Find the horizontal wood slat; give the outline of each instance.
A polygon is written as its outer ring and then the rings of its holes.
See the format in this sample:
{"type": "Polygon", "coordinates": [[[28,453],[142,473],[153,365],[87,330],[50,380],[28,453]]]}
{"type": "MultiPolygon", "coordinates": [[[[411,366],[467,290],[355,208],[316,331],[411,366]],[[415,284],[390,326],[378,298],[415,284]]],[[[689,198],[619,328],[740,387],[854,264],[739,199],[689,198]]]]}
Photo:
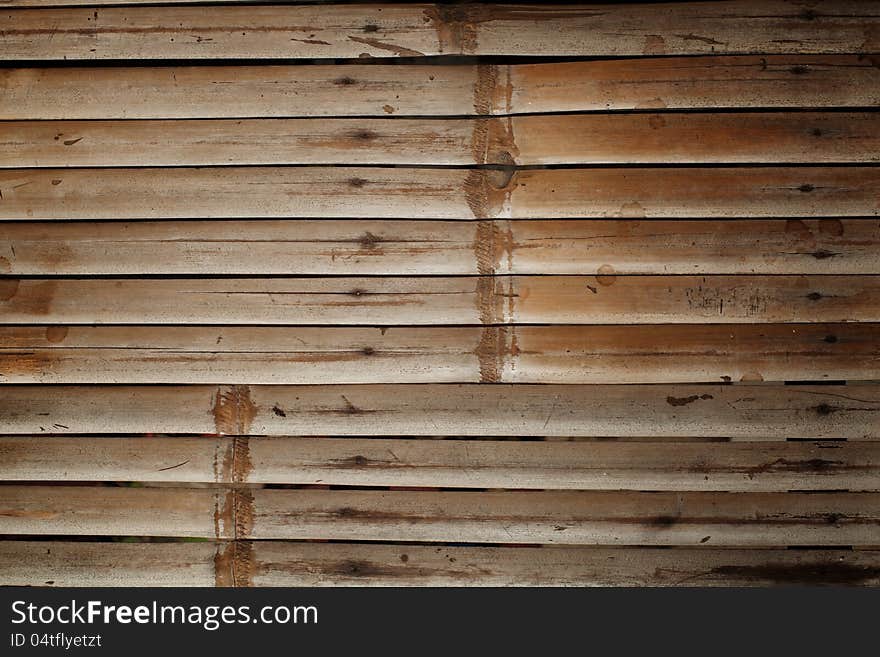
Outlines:
{"type": "Polygon", "coordinates": [[[5,486],[1,488],[0,533],[7,535],[81,534],[89,536],[114,535],[278,539],[300,539],[586,545],[690,545],[771,547],[793,545],[878,545],[877,525],[880,520],[880,495],[873,493],[666,493],[555,491],[385,491],[141,488],[118,488],[75,486],[5,486]]]}
{"type": "Polygon", "coordinates": [[[616,276],[611,265],[596,276],[539,276],[366,278],[160,279],[0,279],[0,322],[7,324],[150,324],[431,325],[540,323],[555,324],[614,324],[822,322],[880,322],[880,276],[616,276]]]}
{"type": "Polygon", "coordinates": [[[680,443],[572,442],[350,438],[300,438],[22,437],[0,437],[0,475],[4,481],[111,481],[205,483],[302,484],[320,485],[544,489],[783,492],[790,490],[880,490],[880,443],[831,441],[823,442],[726,442],[680,443]]]}
{"type": "Polygon", "coordinates": [[[236,581],[241,585],[333,586],[338,585],[576,586],[735,586],[814,584],[866,585],[880,582],[880,552],[819,550],[744,550],[619,548],[615,549],[558,547],[535,548],[523,547],[396,546],[376,544],[281,543],[268,541],[233,543],[238,563],[244,563],[247,555],[255,567],[241,569],[246,575],[236,581]]]}
{"type": "Polygon", "coordinates": [[[0,29],[4,34],[4,59],[19,59],[348,58],[442,55],[512,55],[593,56],[688,55],[722,53],[875,53],[880,47],[880,27],[874,2],[835,0],[833,14],[820,2],[795,2],[788,0],[740,0],[724,3],[686,3],[630,5],[470,5],[462,7],[426,4],[291,6],[220,6],[208,12],[199,7],[161,7],[22,9],[0,13],[0,29]]]}
{"type": "Polygon", "coordinates": [[[814,324],[787,326],[764,325],[556,326],[512,326],[508,328],[454,327],[385,328],[173,327],[112,327],[56,326],[0,327],[0,383],[190,383],[293,384],[438,383],[496,382],[519,383],[673,383],[735,381],[836,380],[880,380],[880,324],[814,324]]]}
{"type": "Polygon", "coordinates": [[[124,222],[7,222],[0,234],[0,273],[16,275],[163,274],[409,275],[499,274],[594,274],[612,267],[618,274],[878,274],[877,253],[880,248],[880,222],[856,219],[712,221],[618,220],[530,220],[478,222],[383,220],[287,220],[124,222]]]}
{"type": "Polygon", "coordinates": [[[479,547],[243,541],[224,543],[109,543],[46,541],[0,541],[0,583],[23,587],[38,583],[49,586],[571,586],[750,586],[824,584],[880,585],[880,551],[681,548],[677,549],[565,547],[479,547]]]}
{"type": "Polygon", "coordinates": [[[695,55],[719,53],[872,53],[880,49],[877,3],[836,0],[832,14],[822,2],[762,1],[739,0],[725,3],[640,5],[474,5],[454,7],[440,4],[287,6],[218,7],[209,13],[196,6],[59,9],[21,9],[0,14],[0,28],[4,33],[5,56],[10,59],[119,59],[420,57],[428,55],[527,55],[582,56],[695,55]]]}
{"type": "Polygon", "coordinates": [[[593,110],[668,109],[873,107],[880,105],[880,70],[870,59],[850,55],[773,55],[736,57],[674,57],[558,63],[490,65],[188,66],[167,67],[9,68],[0,70],[0,119],[229,118],[319,116],[417,116],[510,114],[593,110]]]}
{"type": "Polygon", "coordinates": [[[214,586],[217,582],[214,558],[221,550],[212,542],[168,542],[162,543],[108,542],[22,541],[0,541],[0,584],[12,586],[89,586],[130,587],[152,586],[159,587],[195,587],[214,586]]]}
{"type": "Polygon", "coordinates": [[[880,161],[880,115],[873,113],[802,113],[690,114],[655,113],[535,116],[483,119],[273,119],[158,121],[76,121],[0,122],[0,167],[178,166],[183,165],[287,164],[532,165],[570,164],[747,163],[855,163],[880,161]]]}
{"type": "Polygon", "coordinates": [[[880,387],[871,384],[796,386],[757,384],[719,385],[533,385],[429,384],[414,386],[377,384],[361,386],[41,386],[4,386],[0,402],[0,434],[91,433],[211,433],[245,435],[323,435],[598,436],[624,436],[761,438],[766,437],[880,439],[880,387]]]}
{"type": "Polygon", "coordinates": [[[429,218],[433,219],[552,218],[685,218],[875,216],[880,214],[880,167],[643,168],[627,169],[586,168],[503,171],[468,169],[330,167],[215,167],[211,168],[67,169],[0,169],[0,219],[60,219],[213,218],[429,218]]]}

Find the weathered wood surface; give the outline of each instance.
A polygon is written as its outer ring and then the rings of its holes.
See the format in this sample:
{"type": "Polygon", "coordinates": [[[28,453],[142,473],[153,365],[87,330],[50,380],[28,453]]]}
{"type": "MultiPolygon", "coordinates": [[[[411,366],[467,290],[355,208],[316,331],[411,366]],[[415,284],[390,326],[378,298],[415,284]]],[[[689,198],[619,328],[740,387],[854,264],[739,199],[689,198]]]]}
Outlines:
{"type": "Polygon", "coordinates": [[[611,267],[619,274],[878,274],[877,253],[880,248],[880,221],[832,218],[796,220],[681,221],[671,220],[503,220],[480,222],[383,220],[296,220],[115,222],[7,222],[0,234],[0,273],[15,275],[167,274],[407,275],[512,274],[596,274],[611,267]]]}
{"type": "Polygon", "coordinates": [[[638,324],[844,322],[880,322],[880,276],[619,276],[610,264],[596,276],[513,276],[381,278],[138,279],[0,279],[0,322],[7,324],[149,324],[433,325],[541,323],[548,324],[638,324]]]}
{"type": "Polygon", "coordinates": [[[448,383],[486,382],[529,383],[674,383],[736,381],[835,380],[880,380],[880,324],[816,324],[801,325],[513,326],[502,328],[458,327],[351,328],[345,327],[259,327],[127,326],[123,327],[53,326],[0,327],[0,383],[192,383],[289,384],[448,383]]]}
{"type": "Polygon", "coordinates": [[[179,6],[160,7],[21,9],[0,14],[5,59],[138,59],[419,57],[429,55],[519,55],[590,56],[692,55],[720,53],[873,53],[880,49],[880,28],[876,2],[836,0],[832,14],[822,2],[795,2],[788,0],[740,0],[729,2],[617,5],[471,5],[464,7],[410,4],[299,6],[222,6],[207,12],[202,8],[179,6]]]}
{"type": "Polygon", "coordinates": [[[138,587],[144,586],[179,587],[214,586],[217,582],[214,559],[219,550],[215,544],[207,542],[170,542],[160,543],[112,542],[18,541],[0,541],[0,585],[15,586],[81,586],[138,587]]]}
{"type": "Polygon", "coordinates": [[[874,107],[880,105],[880,70],[869,57],[847,55],[732,56],[674,57],[576,62],[470,66],[466,65],[210,66],[74,68],[7,68],[0,70],[0,119],[228,118],[322,116],[417,116],[509,114],[570,111],[650,109],[783,108],[874,107]]]}
{"type": "Polygon", "coordinates": [[[677,549],[566,547],[479,547],[244,541],[217,543],[106,543],[50,541],[0,541],[0,583],[5,585],[86,586],[602,586],[674,586],[877,585],[880,581],[880,552],[876,551],[681,548],[677,549]]]}
{"type": "Polygon", "coordinates": [[[145,488],[109,488],[86,486],[6,486],[0,504],[0,533],[7,535],[116,535],[299,540],[303,539],[585,545],[655,545],[769,547],[790,545],[871,546],[880,543],[880,495],[873,493],[766,493],[563,491],[396,491],[145,488]]]}
{"type": "Polygon", "coordinates": [[[336,585],[381,586],[743,586],[793,585],[877,585],[880,581],[880,552],[864,551],[809,550],[665,549],[618,549],[554,547],[541,548],[432,546],[363,544],[289,543],[261,541],[234,543],[239,563],[252,563],[255,567],[241,570],[248,575],[238,579],[238,585],[332,586],[336,585]]]}
{"type": "Polygon", "coordinates": [[[159,121],[0,121],[0,167],[169,166],[271,164],[394,164],[427,165],[657,164],[669,162],[703,164],[746,163],[860,163],[880,161],[880,116],[875,113],[781,113],[536,115],[483,119],[266,119],[159,121]]]}
{"type": "Polygon", "coordinates": [[[21,219],[254,218],[425,218],[429,219],[558,218],[683,218],[875,216],[880,214],[880,168],[862,167],[651,168],[595,168],[500,171],[480,169],[325,167],[258,167],[59,169],[0,169],[0,220],[21,219]]]}
{"type": "Polygon", "coordinates": [[[288,484],[468,488],[784,492],[789,490],[864,491],[880,490],[880,443],[835,441],[813,442],[587,442],[346,438],[262,437],[56,437],[0,436],[0,476],[5,481],[125,481],[162,483],[288,484]]]}
{"type": "Polygon", "coordinates": [[[762,438],[767,436],[820,439],[841,438],[874,440],[880,437],[880,387],[871,384],[792,386],[757,384],[719,385],[534,385],[428,384],[416,386],[376,384],[327,386],[154,386],[4,386],[0,398],[0,434],[161,433],[178,434],[396,436],[625,436],[762,438]]]}

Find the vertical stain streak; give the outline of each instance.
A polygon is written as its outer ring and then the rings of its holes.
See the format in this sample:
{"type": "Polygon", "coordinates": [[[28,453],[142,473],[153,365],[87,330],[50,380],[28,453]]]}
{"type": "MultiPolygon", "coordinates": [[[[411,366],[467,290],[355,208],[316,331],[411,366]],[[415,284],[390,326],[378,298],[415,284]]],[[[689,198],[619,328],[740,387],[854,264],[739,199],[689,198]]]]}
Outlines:
{"type": "Polygon", "coordinates": [[[243,435],[249,433],[251,425],[258,409],[251,399],[249,386],[236,385],[223,388],[218,388],[212,409],[216,433],[223,435],[243,435]]]}

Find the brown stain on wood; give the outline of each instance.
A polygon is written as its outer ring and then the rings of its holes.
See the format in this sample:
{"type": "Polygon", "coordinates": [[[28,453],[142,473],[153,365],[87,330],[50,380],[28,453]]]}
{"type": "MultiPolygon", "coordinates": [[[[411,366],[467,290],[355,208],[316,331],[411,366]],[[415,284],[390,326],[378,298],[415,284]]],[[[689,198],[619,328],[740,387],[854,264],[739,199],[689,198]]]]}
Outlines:
{"type": "Polygon", "coordinates": [[[231,477],[232,483],[246,483],[253,468],[249,448],[249,438],[245,436],[238,436],[233,439],[231,477]]]}
{"type": "Polygon", "coordinates": [[[0,279],[0,301],[9,301],[17,294],[20,286],[20,279],[7,279],[0,279]]]}
{"type": "Polygon", "coordinates": [[[51,520],[59,517],[62,513],[55,511],[43,511],[33,510],[11,509],[0,509],[0,517],[4,517],[19,518],[35,520],[51,520]]]}
{"type": "Polygon", "coordinates": [[[464,197],[475,219],[492,219],[501,215],[513,191],[517,187],[515,170],[511,168],[503,170],[471,169],[467,175],[463,184],[464,197]]]}
{"type": "Polygon", "coordinates": [[[23,282],[19,279],[0,279],[0,302],[9,302],[11,308],[18,313],[29,315],[48,315],[51,310],[51,306],[56,294],[58,283],[55,279],[43,280],[29,280],[23,282]]]}
{"type": "Polygon", "coordinates": [[[513,355],[515,342],[513,336],[515,328],[511,326],[483,326],[478,344],[474,352],[478,359],[480,375],[480,382],[485,383],[497,383],[502,381],[507,356],[513,355]]]}
{"type": "Polygon", "coordinates": [[[214,555],[215,587],[253,587],[254,564],[253,547],[251,541],[243,540],[235,540],[218,544],[214,555]]]}
{"type": "Polygon", "coordinates": [[[46,340],[50,343],[56,344],[64,341],[68,335],[69,329],[65,326],[49,326],[46,330],[46,340]]]}
{"type": "Polygon", "coordinates": [[[488,116],[498,113],[510,114],[512,109],[513,84],[511,67],[488,64],[479,64],[476,68],[476,74],[473,92],[473,101],[474,113],[478,116],[488,116]]]}
{"type": "Polygon", "coordinates": [[[667,404],[674,406],[684,406],[699,400],[710,400],[715,398],[710,394],[703,394],[701,395],[692,395],[684,397],[667,396],[666,399],[667,404]]]}
{"type": "Polygon", "coordinates": [[[258,409],[251,399],[249,387],[237,385],[218,389],[215,395],[212,411],[216,433],[223,435],[241,435],[248,434],[252,423],[257,413],[258,409]]]}
{"type": "Polygon", "coordinates": [[[478,47],[478,22],[485,14],[484,8],[480,7],[453,6],[440,4],[428,7],[424,11],[425,18],[436,30],[440,54],[454,54],[465,55],[475,53],[478,47]]]}
{"type": "Polygon", "coordinates": [[[880,580],[880,567],[845,563],[846,562],[807,562],[796,564],[777,564],[771,563],[756,565],[728,565],[712,568],[707,575],[743,580],[791,585],[806,584],[817,585],[852,585],[875,584],[880,580]]]}

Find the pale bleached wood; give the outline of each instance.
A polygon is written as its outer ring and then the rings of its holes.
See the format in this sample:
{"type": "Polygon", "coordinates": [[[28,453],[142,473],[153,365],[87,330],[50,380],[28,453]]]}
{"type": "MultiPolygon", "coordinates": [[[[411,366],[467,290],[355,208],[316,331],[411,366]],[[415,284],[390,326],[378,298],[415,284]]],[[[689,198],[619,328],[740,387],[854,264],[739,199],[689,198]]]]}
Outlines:
{"type": "Polygon", "coordinates": [[[335,58],[418,56],[446,54],[592,56],[684,55],[723,53],[874,53],[880,46],[876,1],[835,0],[833,13],[821,2],[796,2],[789,0],[738,0],[731,2],[613,5],[471,5],[464,7],[423,4],[295,6],[221,6],[206,12],[203,8],[179,6],[158,7],[23,9],[0,14],[0,29],[4,34],[4,58],[20,59],[335,58]]]}
{"type": "Polygon", "coordinates": [[[86,486],[25,486],[5,485],[0,488],[0,533],[8,535],[45,535],[50,534],[98,536],[148,536],[194,538],[209,537],[234,538],[231,492],[217,489],[104,487],[86,486]]]}
{"type": "Polygon", "coordinates": [[[871,384],[796,386],[757,384],[719,385],[528,385],[432,384],[416,385],[377,384],[325,386],[98,386],[4,386],[0,398],[0,434],[156,433],[261,435],[510,436],[625,436],[762,438],[766,437],[880,439],[880,388],[871,384]]]}
{"type": "Polygon", "coordinates": [[[880,380],[880,324],[816,324],[792,325],[512,326],[508,328],[450,327],[359,328],[327,327],[256,327],[128,326],[124,327],[52,326],[0,327],[0,383],[189,383],[294,384],[441,383],[494,382],[523,383],[675,383],[732,381],[839,380],[880,380]]]}
{"type": "Polygon", "coordinates": [[[0,583],[5,585],[90,586],[395,586],[713,586],[822,585],[875,585],[880,583],[880,551],[679,548],[675,549],[567,547],[478,547],[251,541],[223,543],[129,543],[38,541],[1,541],[0,546],[0,583]]]}
{"type": "Polygon", "coordinates": [[[329,167],[213,167],[205,168],[25,169],[0,169],[0,219],[273,218],[424,218],[428,219],[557,218],[681,218],[874,216],[880,213],[880,170],[874,167],[643,168],[530,169],[513,172],[462,169],[329,167]]]}
{"type": "Polygon", "coordinates": [[[788,490],[835,490],[868,491],[880,489],[880,444],[865,442],[671,442],[667,443],[452,440],[353,438],[257,437],[249,438],[63,437],[0,436],[0,476],[5,481],[122,481],[176,483],[229,483],[468,488],[784,492],[788,490]]]}
{"type": "Polygon", "coordinates": [[[74,68],[8,68],[0,70],[0,119],[224,118],[319,116],[422,116],[571,111],[679,108],[870,107],[880,105],[880,71],[870,59],[853,56],[770,55],[763,57],[697,57],[478,66],[462,65],[217,66],[74,68]]]}
{"type": "Polygon", "coordinates": [[[622,274],[880,274],[876,255],[880,245],[880,222],[855,219],[714,221],[620,220],[530,220],[479,222],[391,220],[287,220],[124,222],[7,222],[0,236],[0,273],[16,275],[163,274],[198,274],[445,275],[489,273],[508,274],[592,274],[612,268],[622,274]],[[480,257],[481,253],[493,253],[493,258],[480,257]]]}
{"type": "Polygon", "coordinates": [[[484,119],[266,119],[162,121],[37,121],[0,122],[0,167],[171,166],[257,164],[407,164],[411,165],[536,164],[773,163],[846,163],[873,162],[880,159],[880,119],[876,113],[801,113],[690,114],[542,115],[484,119]]]}
{"type": "Polygon", "coordinates": [[[506,276],[486,277],[183,279],[0,279],[0,324],[151,324],[426,325],[545,323],[550,324],[642,324],[824,322],[880,322],[880,276],[617,276],[610,264],[598,276],[506,276]]]}
{"type": "Polygon", "coordinates": [[[781,585],[877,585],[880,581],[880,552],[839,550],[749,550],[700,548],[652,549],[549,547],[478,547],[363,544],[328,544],[322,543],[261,541],[240,543],[240,550],[255,566],[243,580],[257,586],[650,586],[758,586],[781,585]]]}
{"type": "Polygon", "coordinates": [[[45,586],[168,587],[195,587],[214,586],[217,580],[214,559],[219,547],[211,542],[150,543],[67,542],[61,541],[7,541],[0,541],[0,585],[13,586],[45,586]]]}
{"type": "Polygon", "coordinates": [[[7,535],[117,535],[222,538],[301,539],[585,545],[688,545],[768,547],[793,545],[876,546],[880,538],[875,528],[880,519],[880,495],[873,493],[648,493],[605,491],[385,491],[145,488],[74,486],[6,486],[0,504],[0,533],[7,535]]]}

